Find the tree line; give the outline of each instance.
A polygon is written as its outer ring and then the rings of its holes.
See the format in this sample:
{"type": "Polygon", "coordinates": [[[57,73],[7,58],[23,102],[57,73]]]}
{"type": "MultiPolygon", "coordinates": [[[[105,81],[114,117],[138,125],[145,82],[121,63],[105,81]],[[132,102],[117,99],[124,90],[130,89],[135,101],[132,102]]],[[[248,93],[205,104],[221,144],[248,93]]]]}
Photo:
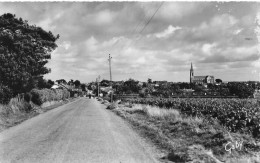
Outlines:
{"type": "MultiPolygon", "coordinates": [[[[205,95],[212,96],[210,95],[221,96],[236,96],[240,98],[245,98],[252,97],[255,90],[260,88],[260,82],[233,82],[223,83],[221,79],[216,79],[216,81],[213,85],[212,83],[206,84],[199,84],[184,82],[175,83],[166,81],[160,82],[152,81],[152,79],[148,79],[147,82],[139,82],[138,80],[130,79],[125,81],[115,82],[109,83],[111,82],[107,80],[103,80],[100,82],[100,86],[105,87],[112,85],[114,90],[115,94],[138,94],[143,97],[147,97],[148,95],[153,96],[167,97],[185,95],[205,95]]],[[[96,90],[98,88],[90,84],[87,89],[96,90]]]]}

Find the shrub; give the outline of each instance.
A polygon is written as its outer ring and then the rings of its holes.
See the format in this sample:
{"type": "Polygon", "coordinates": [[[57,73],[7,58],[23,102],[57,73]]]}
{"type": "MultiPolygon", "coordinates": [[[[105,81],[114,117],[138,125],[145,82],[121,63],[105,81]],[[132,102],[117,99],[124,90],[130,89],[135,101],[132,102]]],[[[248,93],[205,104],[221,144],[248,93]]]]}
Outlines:
{"type": "Polygon", "coordinates": [[[7,104],[10,100],[11,99],[13,94],[12,93],[11,89],[10,89],[6,86],[0,85],[0,103],[3,104],[7,104]]]}
{"type": "Polygon", "coordinates": [[[32,97],[31,93],[25,93],[24,98],[24,99],[26,102],[30,102],[32,97]]]}
{"type": "Polygon", "coordinates": [[[115,103],[110,104],[107,108],[108,110],[112,110],[118,108],[118,105],[115,103]]]}
{"type": "Polygon", "coordinates": [[[58,90],[44,89],[40,90],[36,89],[33,89],[30,93],[32,97],[31,96],[31,101],[36,104],[38,105],[42,105],[44,102],[51,101],[55,101],[64,100],[70,97],[70,95],[69,91],[65,90],[57,89],[58,90]]]}
{"type": "Polygon", "coordinates": [[[30,92],[32,96],[31,101],[36,104],[39,105],[41,105],[43,102],[40,97],[41,97],[40,92],[39,91],[41,90],[34,89],[32,90],[30,91],[32,92],[30,92]]]}

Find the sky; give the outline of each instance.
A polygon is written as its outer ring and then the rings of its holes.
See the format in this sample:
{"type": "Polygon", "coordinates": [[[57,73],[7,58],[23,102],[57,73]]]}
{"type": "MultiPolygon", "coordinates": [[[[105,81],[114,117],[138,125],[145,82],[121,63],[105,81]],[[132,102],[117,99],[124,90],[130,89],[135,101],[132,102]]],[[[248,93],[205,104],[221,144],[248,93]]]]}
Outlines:
{"type": "Polygon", "coordinates": [[[52,58],[46,66],[51,69],[51,73],[47,74],[44,78],[53,80],[62,79],[68,80],[72,79],[87,82],[95,81],[99,75],[104,79],[109,79],[109,68],[108,55],[111,54],[112,80],[117,81],[126,80],[130,78],[145,82],[150,77],[153,81],[164,80],[178,82],[189,82],[190,63],[192,62],[195,76],[211,75],[224,81],[260,81],[260,60],[259,56],[260,26],[260,20],[259,3],[255,2],[156,2],[0,2],[0,14],[11,13],[28,21],[29,24],[39,26],[45,30],[61,36],[57,42],[58,47],[52,53],[52,58]]]}

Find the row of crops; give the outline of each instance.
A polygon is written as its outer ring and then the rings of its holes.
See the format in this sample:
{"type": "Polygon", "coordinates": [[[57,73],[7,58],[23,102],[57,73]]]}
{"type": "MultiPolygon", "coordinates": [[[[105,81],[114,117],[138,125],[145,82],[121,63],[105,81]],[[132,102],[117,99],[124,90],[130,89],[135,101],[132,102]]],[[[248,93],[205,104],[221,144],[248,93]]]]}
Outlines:
{"type": "Polygon", "coordinates": [[[144,104],[153,106],[157,106],[163,108],[168,108],[168,109],[172,108],[180,110],[183,114],[191,116],[205,116],[209,118],[213,118],[217,120],[228,129],[233,132],[241,131],[246,132],[250,132],[255,137],[260,137],[260,102],[255,99],[199,99],[195,98],[177,99],[179,98],[173,99],[139,98],[135,99],[126,99],[124,100],[133,103],[144,104]]]}

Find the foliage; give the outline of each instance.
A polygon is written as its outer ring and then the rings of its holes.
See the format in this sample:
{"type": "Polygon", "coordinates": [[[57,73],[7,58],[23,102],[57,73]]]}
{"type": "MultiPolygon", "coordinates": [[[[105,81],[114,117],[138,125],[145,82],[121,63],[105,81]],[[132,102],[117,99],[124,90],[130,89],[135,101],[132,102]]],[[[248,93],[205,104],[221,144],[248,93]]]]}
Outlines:
{"type": "Polygon", "coordinates": [[[216,79],[215,82],[218,83],[222,83],[222,80],[220,79],[216,79]]]}
{"type": "Polygon", "coordinates": [[[254,91],[253,87],[247,83],[241,83],[235,82],[233,83],[228,83],[228,87],[231,94],[234,94],[241,98],[248,98],[248,97],[253,95],[254,91]]]}
{"type": "Polygon", "coordinates": [[[180,110],[183,113],[190,116],[195,116],[199,117],[204,116],[218,120],[221,124],[231,131],[235,132],[238,131],[248,132],[253,134],[253,136],[258,137],[260,136],[260,102],[254,99],[197,99],[193,98],[179,99],[157,99],[153,98],[149,99],[139,98],[141,99],[126,99],[126,101],[134,103],[145,104],[155,106],[162,108],[172,108],[180,110]]]}
{"type": "Polygon", "coordinates": [[[68,83],[68,85],[74,85],[74,80],[72,78],[68,83]]]}
{"type": "Polygon", "coordinates": [[[74,83],[75,87],[79,87],[81,84],[82,83],[78,80],[75,80],[74,83]]]}
{"type": "Polygon", "coordinates": [[[66,80],[64,79],[60,79],[58,80],[55,81],[59,84],[62,83],[67,84],[66,80]]]}
{"type": "Polygon", "coordinates": [[[123,85],[120,85],[117,89],[117,93],[124,93],[128,94],[135,93],[139,93],[139,92],[141,89],[141,85],[139,85],[139,82],[134,80],[135,79],[130,79],[126,81],[125,81],[123,85]]]}
{"type": "Polygon", "coordinates": [[[30,102],[32,97],[31,93],[25,93],[24,98],[24,99],[26,102],[30,102]]]}
{"type": "Polygon", "coordinates": [[[87,87],[89,91],[90,90],[95,90],[97,87],[95,82],[90,82],[92,83],[89,83],[87,87]]]}
{"type": "Polygon", "coordinates": [[[152,79],[148,78],[147,83],[150,84],[152,83],[152,79]]]}
{"type": "Polygon", "coordinates": [[[49,89],[44,89],[40,90],[36,89],[32,89],[34,90],[31,90],[30,95],[31,93],[31,98],[32,102],[38,105],[42,105],[45,102],[49,101],[53,101],[64,100],[70,97],[70,93],[66,90],[60,89],[53,90],[49,89]]]}
{"type": "Polygon", "coordinates": [[[86,91],[86,85],[85,84],[81,84],[81,87],[82,91],[86,91]]]}
{"type": "Polygon", "coordinates": [[[194,91],[199,93],[204,92],[204,87],[201,85],[196,85],[194,89],[194,91]]]}
{"type": "Polygon", "coordinates": [[[53,86],[54,82],[53,81],[49,79],[50,80],[43,79],[43,77],[42,77],[40,78],[39,78],[38,82],[37,86],[38,84],[38,88],[43,89],[44,88],[48,88],[49,89],[53,86]]]}
{"type": "Polygon", "coordinates": [[[0,103],[3,104],[7,104],[12,97],[12,93],[11,89],[10,89],[6,86],[0,85],[0,103]]]}
{"type": "Polygon", "coordinates": [[[107,87],[110,85],[110,81],[104,79],[100,82],[100,86],[107,87]]]}
{"type": "Polygon", "coordinates": [[[51,57],[51,53],[57,46],[55,42],[60,36],[54,36],[50,31],[48,32],[44,30],[40,27],[33,25],[29,25],[27,21],[21,19],[16,18],[15,15],[8,13],[0,16],[0,77],[1,75],[0,81],[3,85],[7,86],[16,94],[29,91],[36,86],[39,77],[50,72],[50,69],[46,68],[45,66],[48,61],[51,57]]]}

